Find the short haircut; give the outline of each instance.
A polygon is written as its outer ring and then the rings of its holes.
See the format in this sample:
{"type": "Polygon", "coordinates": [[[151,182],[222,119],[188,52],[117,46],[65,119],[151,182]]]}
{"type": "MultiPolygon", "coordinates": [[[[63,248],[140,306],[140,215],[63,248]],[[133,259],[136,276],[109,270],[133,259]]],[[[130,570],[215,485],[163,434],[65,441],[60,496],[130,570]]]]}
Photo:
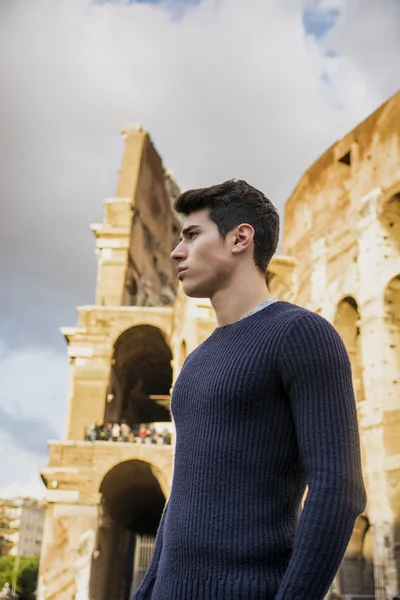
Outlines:
{"type": "Polygon", "coordinates": [[[192,213],[207,208],[211,220],[217,225],[220,234],[224,239],[227,234],[242,223],[246,223],[252,226],[254,230],[254,252],[253,256],[256,267],[265,274],[268,265],[277,248],[279,237],[279,215],[274,205],[264,194],[243,180],[232,179],[217,185],[199,189],[189,190],[181,194],[174,202],[174,209],[179,213],[187,216],[192,213]]]}

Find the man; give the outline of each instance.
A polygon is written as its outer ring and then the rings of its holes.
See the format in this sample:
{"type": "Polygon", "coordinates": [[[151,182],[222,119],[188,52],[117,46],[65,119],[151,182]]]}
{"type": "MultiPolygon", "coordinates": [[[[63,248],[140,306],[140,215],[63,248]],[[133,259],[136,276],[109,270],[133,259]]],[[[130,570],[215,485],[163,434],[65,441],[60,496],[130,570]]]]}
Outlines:
{"type": "Polygon", "coordinates": [[[175,209],[186,217],[179,244],[172,253],[184,292],[191,297],[208,297],[215,309],[218,325],[213,334],[189,355],[174,386],[171,406],[176,428],[176,447],[172,490],[160,524],[152,560],[134,600],[323,600],[340,564],[357,516],[364,510],[366,501],[361,471],[358,430],[350,367],[346,350],[334,328],[321,317],[302,308],[271,298],[265,283],[266,267],[276,250],[279,234],[279,219],[276,209],[262,193],[243,181],[232,180],[209,188],[185,192],[176,200],[175,209]],[[303,511],[300,506],[308,483],[308,492],[303,511]]]}

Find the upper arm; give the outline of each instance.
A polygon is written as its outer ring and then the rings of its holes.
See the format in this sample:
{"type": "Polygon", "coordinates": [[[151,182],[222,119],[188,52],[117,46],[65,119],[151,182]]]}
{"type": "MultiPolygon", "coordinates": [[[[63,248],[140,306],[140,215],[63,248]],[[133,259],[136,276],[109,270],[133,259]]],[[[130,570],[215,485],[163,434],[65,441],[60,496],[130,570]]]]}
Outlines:
{"type": "Polygon", "coordinates": [[[301,459],[309,477],[324,470],[340,477],[341,467],[354,461],[355,448],[358,444],[358,426],[349,357],[343,343],[335,329],[324,319],[316,314],[305,312],[299,315],[289,328],[281,348],[280,361],[283,384],[289,400],[295,425],[301,459]]]}

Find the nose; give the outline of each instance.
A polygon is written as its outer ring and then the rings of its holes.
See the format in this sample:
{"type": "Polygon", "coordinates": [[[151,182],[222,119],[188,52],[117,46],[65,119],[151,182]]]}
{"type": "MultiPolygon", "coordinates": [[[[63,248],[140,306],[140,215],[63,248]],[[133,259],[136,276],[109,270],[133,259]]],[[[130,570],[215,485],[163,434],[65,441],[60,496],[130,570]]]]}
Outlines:
{"type": "Polygon", "coordinates": [[[170,255],[171,259],[177,261],[181,261],[185,259],[186,253],[184,240],[181,240],[175,248],[171,253],[170,255]]]}

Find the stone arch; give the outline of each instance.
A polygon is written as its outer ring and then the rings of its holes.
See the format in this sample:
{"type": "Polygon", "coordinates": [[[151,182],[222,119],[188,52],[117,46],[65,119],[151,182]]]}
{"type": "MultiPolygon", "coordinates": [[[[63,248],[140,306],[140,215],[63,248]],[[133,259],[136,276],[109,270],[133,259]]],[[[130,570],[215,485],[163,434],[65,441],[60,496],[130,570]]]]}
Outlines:
{"type": "MultiPolygon", "coordinates": [[[[345,557],[340,568],[338,576],[340,587],[342,594],[366,595],[374,593],[374,576],[373,559],[371,549],[371,529],[367,515],[361,515],[356,521],[352,536],[348,545],[345,557]]],[[[344,295],[337,304],[333,323],[346,347],[350,359],[355,396],[358,403],[364,401],[363,366],[360,321],[361,317],[357,300],[351,295],[344,295]]],[[[363,466],[366,461],[363,440],[361,435],[361,453],[363,466]]]]}
{"type": "Polygon", "coordinates": [[[131,327],[122,332],[115,342],[113,350],[104,421],[112,423],[125,421],[133,428],[137,427],[142,423],[148,423],[156,421],[167,422],[171,420],[168,400],[172,382],[172,353],[164,333],[159,328],[146,324],[139,324],[131,327]]]}
{"type": "Polygon", "coordinates": [[[363,366],[361,348],[361,336],[359,323],[360,319],[360,315],[358,305],[353,296],[345,296],[338,303],[334,320],[334,325],[345,345],[350,359],[352,371],[354,389],[357,402],[364,400],[363,370],[363,366]]]}
{"type": "Polygon", "coordinates": [[[269,291],[272,296],[281,300],[287,298],[291,291],[289,286],[278,274],[273,272],[272,270],[268,269],[266,275],[265,280],[269,291]]]}
{"type": "Polygon", "coordinates": [[[127,282],[126,283],[126,291],[128,296],[128,300],[127,304],[130,306],[135,306],[137,302],[138,288],[138,283],[136,278],[131,274],[127,282]]]}
{"type": "Polygon", "coordinates": [[[125,277],[124,287],[122,301],[122,306],[137,306],[138,295],[139,289],[139,274],[130,256],[128,258],[128,264],[125,277]]]}
{"type": "Polygon", "coordinates": [[[164,494],[151,466],[148,462],[136,459],[118,463],[106,473],[100,485],[99,491],[102,496],[102,506],[106,508],[112,518],[126,528],[140,534],[146,533],[155,535],[165,502],[164,494]]]}
{"type": "Polygon", "coordinates": [[[128,460],[114,466],[104,476],[99,489],[101,496],[98,515],[98,525],[92,562],[90,582],[90,598],[94,600],[129,600],[133,592],[138,586],[150,559],[156,533],[165,503],[165,498],[160,485],[152,470],[151,465],[141,460],[128,460]],[[143,562],[143,546],[151,550],[146,553],[147,561],[143,562]]]}
{"type": "MultiPolygon", "coordinates": [[[[400,313],[400,272],[387,283],[384,295],[385,317],[386,332],[384,345],[382,349],[382,359],[384,387],[384,439],[386,456],[400,456],[400,450],[400,313]]],[[[397,585],[400,585],[400,504],[399,469],[387,472],[388,490],[388,500],[393,516],[393,524],[386,536],[387,546],[393,554],[393,566],[397,574],[397,585]]]]}
{"type": "Polygon", "coordinates": [[[294,299],[295,291],[295,260],[291,257],[275,255],[269,263],[265,276],[266,283],[269,290],[272,295],[280,300],[292,301],[294,299]]]}
{"type": "MultiPolygon", "coordinates": [[[[396,274],[389,282],[386,287],[384,294],[385,317],[387,332],[387,343],[384,349],[384,363],[387,370],[386,380],[389,384],[387,391],[390,408],[394,410],[396,402],[400,397],[400,301],[400,274],[396,274]]],[[[400,409],[400,405],[396,408],[400,409]]]]}
{"type": "Polygon", "coordinates": [[[387,318],[388,317],[395,325],[399,326],[400,316],[399,310],[400,304],[400,272],[391,279],[386,287],[384,298],[387,318]]]}
{"type": "MultiPolygon", "coordinates": [[[[160,485],[164,496],[168,495],[171,487],[173,466],[173,456],[171,446],[164,446],[141,444],[124,444],[118,448],[118,453],[113,453],[109,451],[106,455],[102,455],[102,469],[96,471],[96,476],[92,483],[100,490],[102,482],[108,473],[114,470],[119,464],[131,461],[138,461],[147,465],[160,485]]],[[[89,459],[94,463],[98,460],[94,454],[96,450],[92,447],[93,456],[89,459]]]]}
{"type": "Polygon", "coordinates": [[[390,187],[379,203],[378,210],[378,216],[386,232],[385,239],[398,250],[400,250],[400,182],[390,187]]]}
{"type": "Polygon", "coordinates": [[[365,514],[359,516],[356,521],[352,536],[348,545],[345,556],[339,571],[339,578],[341,593],[352,595],[374,595],[374,580],[373,557],[371,541],[371,529],[369,520],[365,514]]]}
{"type": "Polygon", "coordinates": [[[179,369],[181,369],[186,359],[187,355],[187,344],[185,340],[182,340],[180,344],[179,351],[179,369]]]}
{"type": "Polygon", "coordinates": [[[168,307],[146,307],[138,306],[124,307],[118,307],[117,312],[113,315],[114,319],[113,326],[109,333],[108,343],[114,347],[120,337],[128,330],[133,327],[142,326],[149,326],[158,329],[164,337],[166,343],[170,344],[172,315],[172,309],[168,307]]]}
{"type": "Polygon", "coordinates": [[[357,518],[353,532],[352,536],[348,545],[346,552],[346,556],[350,557],[354,557],[361,556],[363,551],[364,538],[369,528],[369,521],[365,515],[362,515],[357,518]]]}

